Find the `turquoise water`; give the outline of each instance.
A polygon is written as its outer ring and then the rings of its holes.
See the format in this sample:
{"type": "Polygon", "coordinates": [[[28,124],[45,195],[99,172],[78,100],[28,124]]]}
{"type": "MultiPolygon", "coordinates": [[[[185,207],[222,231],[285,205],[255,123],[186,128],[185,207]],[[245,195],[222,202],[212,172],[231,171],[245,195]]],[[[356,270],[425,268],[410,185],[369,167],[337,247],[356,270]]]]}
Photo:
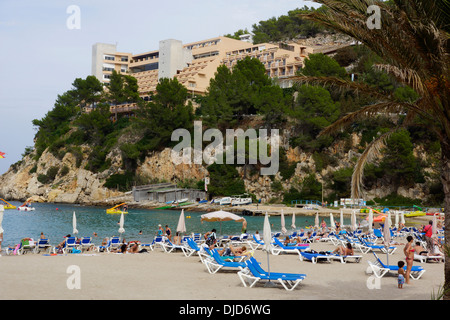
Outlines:
{"type": "MultiPolygon", "coordinates": [[[[34,203],[35,211],[26,212],[12,209],[4,211],[3,221],[4,237],[2,247],[16,245],[23,237],[39,238],[41,232],[50,239],[51,244],[55,245],[61,242],[64,236],[73,232],[72,222],[73,212],[76,212],[78,237],[92,236],[95,231],[99,237],[92,239],[96,245],[100,244],[103,238],[118,235],[120,214],[106,214],[106,207],[96,207],[62,204],[34,203]]],[[[163,226],[168,225],[175,234],[181,210],[160,210],[134,209],[130,208],[128,214],[124,215],[124,226],[125,232],[123,236],[127,241],[134,240],[139,240],[145,243],[151,242],[155,235],[159,224],[163,226]],[[142,235],[138,234],[142,230],[142,235]]],[[[213,228],[217,230],[218,235],[239,235],[243,224],[232,221],[222,222],[201,222],[200,217],[203,212],[193,212],[185,211],[186,233],[198,232],[203,234],[213,228]]],[[[258,230],[262,234],[264,217],[246,216],[248,233],[253,233],[258,230]]],[[[296,215],[295,223],[298,230],[314,223],[314,217],[296,215]]],[[[273,233],[281,230],[281,222],[279,216],[269,217],[273,233]]],[[[285,216],[286,228],[291,231],[291,216],[285,216]]],[[[329,214],[323,217],[329,226],[329,214]]],[[[19,206],[23,203],[10,201],[14,205],[19,206]]],[[[349,223],[349,219],[345,219],[344,224],[349,223]]],[[[335,221],[340,218],[338,216],[334,216],[335,221]]]]}

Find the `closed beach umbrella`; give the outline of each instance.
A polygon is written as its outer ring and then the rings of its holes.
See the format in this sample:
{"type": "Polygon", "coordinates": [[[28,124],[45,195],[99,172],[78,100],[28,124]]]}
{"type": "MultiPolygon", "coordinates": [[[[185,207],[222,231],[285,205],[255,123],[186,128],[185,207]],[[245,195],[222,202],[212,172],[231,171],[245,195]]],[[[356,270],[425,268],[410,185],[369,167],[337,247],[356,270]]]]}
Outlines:
{"type": "Polygon", "coordinates": [[[179,219],[176,231],[180,233],[185,233],[186,231],[185,219],[184,214],[184,209],[182,209],[179,219]]]}
{"type": "Polygon", "coordinates": [[[398,228],[399,226],[399,215],[398,211],[395,211],[395,227],[398,228]]]}
{"type": "Polygon", "coordinates": [[[3,227],[2,229],[2,225],[4,210],[4,206],[2,205],[0,205],[0,234],[4,232],[3,227]]]}
{"type": "Polygon", "coordinates": [[[125,232],[124,225],[124,215],[122,211],[119,223],[119,228],[118,232],[121,234],[125,232]]]}
{"type": "Polygon", "coordinates": [[[344,225],[343,212],[342,207],[340,210],[340,225],[342,229],[344,225]]]}
{"type": "Polygon", "coordinates": [[[283,208],[281,211],[281,231],[284,235],[287,231],[287,229],[285,227],[285,222],[283,208]]]}
{"type": "Polygon", "coordinates": [[[405,222],[404,213],[402,210],[400,217],[400,223],[404,226],[405,226],[405,222]]]}
{"type": "Polygon", "coordinates": [[[389,210],[388,212],[388,217],[387,218],[389,222],[389,226],[392,226],[393,225],[391,216],[391,212],[389,210]]]}
{"type": "MultiPolygon", "coordinates": [[[[271,250],[271,242],[272,240],[271,229],[267,212],[266,212],[264,221],[263,230],[263,242],[264,240],[263,251],[267,251],[267,258],[268,270],[269,278],[270,280],[270,266],[269,253],[271,250]]],[[[275,287],[276,285],[269,280],[266,284],[265,283],[265,287],[275,287]]]]}
{"type": "MultiPolygon", "coordinates": [[[[390,233],[390,226],[389,219],[385,219],[383,232],[384,242],[384,244],[387,251],[390,246],[390,238],[391,240],[390,233]]],[[[388,258],[389,254],[387,252],[387,265],[389,265],[389,261],[388,258]]]]}
{"type": "Polygon", "coordinates": [[[295,213],[293,213],[292,217],[292,221],[291,228],[294,229],[296,228],[295,221],[295,213]]]}
{"type": "Polygon", "coordinates": [[[76,216],[75,212],[73,212],[73,234],[78,234],[78,231],[76,227],[77,227],[77,223],[76,216]]]}
{"type": "Polygon", "coordinates": [[[435,214],[437,213],[433,214],[432,225],[432,236],[437,234],[437,214],[435,214]]]}
{"type": "Polygon", "coordinates": [[[330,228],[335,229],[336,227],[334,220],[333,214],[331,212],[330,215],[330,228]]]}
{"type": "Polygon", "coordinates": [[[368,223],[369,225],[369,231],[370,233],[373,229],[373,210],[371,209],[369,209],[368,223]]]}
{"type": "Polygon", "coordinates": [[[356,216],[355,210],[352,210],[351,221],[351,230],[354,231],[357,229],[356,216]]]}
{"type": "Polygon", "coordinates": [[[271,229],[267,212],[266,212],[264,221],[263,230],[263,239],[264,243],[263,250],[269,252],[270,252],[271,248],[272,235],[271,234],[271,229]]]}
{"type": "Polygon", "coordinates": [[[318,229],[319,227],[319,216],[317,212],[315,218],[315,223],[314,228],[318,229]]]}

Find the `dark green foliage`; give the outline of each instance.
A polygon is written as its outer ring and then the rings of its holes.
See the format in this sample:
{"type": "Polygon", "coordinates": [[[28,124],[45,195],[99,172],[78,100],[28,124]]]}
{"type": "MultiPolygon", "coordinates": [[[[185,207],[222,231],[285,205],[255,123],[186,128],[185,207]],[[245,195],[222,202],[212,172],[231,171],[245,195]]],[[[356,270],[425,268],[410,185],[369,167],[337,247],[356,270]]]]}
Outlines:
{"type": "Polygon", "coordinates": [[[191,132],[193,127],[193,110],[191,101],[187,102],[188,94],[187,90],[176,78],[172,79],[161,79],[156,88],[156,93],[153,97],[153,101],[146,103],[141,103],[140,108],[137,113],[137,117],[133,119],[133,125],[138,129],[143,131],[143,138],[133,146],[123,146],[122,151],[132,159],[138,159],[138,152],[140,157],[144,156],[151,151],[161,150],[166,147],[175,146],[178,142],[171,142],[171,136],[174,130],[183,128],[191,132]]]}
{"type": "Polygon", "coordinates": [[[231,72],[224,64],[218,67],[215,77],[210,80],[210,84],[207,95],[202,101],[201,109],[199,112],[207,125],[220,127],[225,126],[230,127],[239,122],[244,115],[264,114],[268,122],[280,121],[282,119],[290,98],[285,96],[282,89],[278,86],[273,84],[270,78],[267,76],[264,65],[257,59],[246,57],[245,59],[238,61],[231,72]]]}
{"type": "Polygon", "coordinates": [[[345,78],[347,74],[345,68],[341,67],[337,61],[330,57],[325,55],[322,52],[317,54],[310,54],[305,60],[305,66],[299,70],[299,73],[306,76],[325,77],[331,76],[336,77],[345,78]]]}
{"type": "Polygon", "coordinates": [[[228,196],[237,195],[245,193],[245,188],[244,183],[238,172],[234,166],[226,164],[213,164],[207,167],[210,177],[210,183],[208,186],[208,193],[212,196],[228,196]]]}
{"type": "Polygon", "coordinates": [[[253,39],[253,43],[278,42],[283,40],[292,39],[299,36],[308,37],[312,37],[323,30],[325,29],[314,22],[304,19],[298,15],[302,14],[306,14],[316,10],[313,7],[309,8],[305,6],[301,9],[290,10],[287,15],[283,15],[277,18],[274,17],[264,21],[260,21],[259,23],[252,26],[253,39]]]}
{"type": "Polygon", "coordinates": [[[123,192],[128,191],[130,190],[132,186],[132,182],[134,181],[134,174],[131,172],[126,172],[123,174],[114,174],[108,177],[104,185],[107,188],[112,189],[116,189],[123,192]]]}
{"type": "Polygon", "coordinates": [[[289,112],[290,115],[298,120],[298,134],[291,139],[293,145],[298,146],[308,151],[319,150],[330,145],[332,137],[325,136],[317,137],[320,131],[335,121],[339,115],[339,103],[333,101],[328,91],[321,87],[316,87],[305,85],[298,87],[298,96],[293,107],[289,112]]]}

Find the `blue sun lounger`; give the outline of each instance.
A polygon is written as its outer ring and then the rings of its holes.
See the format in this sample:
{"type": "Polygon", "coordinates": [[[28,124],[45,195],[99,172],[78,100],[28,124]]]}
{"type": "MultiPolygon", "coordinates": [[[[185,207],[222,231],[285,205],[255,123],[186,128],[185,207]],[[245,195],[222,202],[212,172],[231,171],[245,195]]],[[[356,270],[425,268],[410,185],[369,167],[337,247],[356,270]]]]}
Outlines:
{"type": "Polygon", "coordinates": [[[245,263],[243,262],[226,261],[215,249],[210,251],[212,255],[211,258],[204,259],[203,262],[208,270],[209,273],[213,274],[224,268],[240,269],[245,268],[245,263]]]}
{"type": "Polygon", "coordinates": [[[331,262],[331,254],[324,254],[316,252],[308,251],[300,251],[299,256],[300,260],[302,261],[305,259],[310,261],[314,264],[315,264],[320,261],[321,262],[331,262]]]}
{"type": "Polygon", "coordinates": [[[306,274],[283,273],[275,272],[271,272],[269,273],[262,269],[257,261],[253,257],[246,261],[245,260],[246,267],[239,271],[238,275],[241,281],[245,287],[253,287],[257,283],[261,281],[278,281],[287,291],[291,291],[297,287],[299,283],[303,281],[306,277],[306,274]]]}
{"type": "MultiPolygon", "coordinates": [[[[374,257],[375,255],[376,261],[374,262],[368,261],[368,263],[374,275],[378,278],[380,278],[389,273],[393,273],[396,275],[399,268],[397,265],[385,265],[373,251],[374,257]]],[[[418,280],[423,274],[426,270],[422,268],[424,267],[418,266],[412,266],[410,277],[414,280],[418,280]]],[[[406,264],[403,268],[404,268],[406,272],[406,264]]]]}
{"type": "Polygon", "coordinates": [[[279,255],[281,252],[288,253],[295,253],[300,254],[300,251],[309,248],[309,244],[303,244],[303,243],[299,245],[285,246],[278,238],[274,237],[273,239],[275,244],[271,246],[271,253],[275,255],[279,255]]]}

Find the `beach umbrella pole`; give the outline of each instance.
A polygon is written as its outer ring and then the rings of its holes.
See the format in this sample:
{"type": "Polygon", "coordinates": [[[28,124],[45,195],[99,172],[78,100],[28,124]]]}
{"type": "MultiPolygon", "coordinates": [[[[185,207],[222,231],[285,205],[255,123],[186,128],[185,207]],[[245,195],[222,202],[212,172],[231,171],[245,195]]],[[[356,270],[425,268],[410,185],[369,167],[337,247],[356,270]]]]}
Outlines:
{"type": "Polygon", "coordinates": [[[270,278],[270,268],[269,255],[269,251],[267,251],[267,257],[268,269],[269,281],[263,286],[266,287],[276,287],[276,284],[271,281],[270,278]]]}

